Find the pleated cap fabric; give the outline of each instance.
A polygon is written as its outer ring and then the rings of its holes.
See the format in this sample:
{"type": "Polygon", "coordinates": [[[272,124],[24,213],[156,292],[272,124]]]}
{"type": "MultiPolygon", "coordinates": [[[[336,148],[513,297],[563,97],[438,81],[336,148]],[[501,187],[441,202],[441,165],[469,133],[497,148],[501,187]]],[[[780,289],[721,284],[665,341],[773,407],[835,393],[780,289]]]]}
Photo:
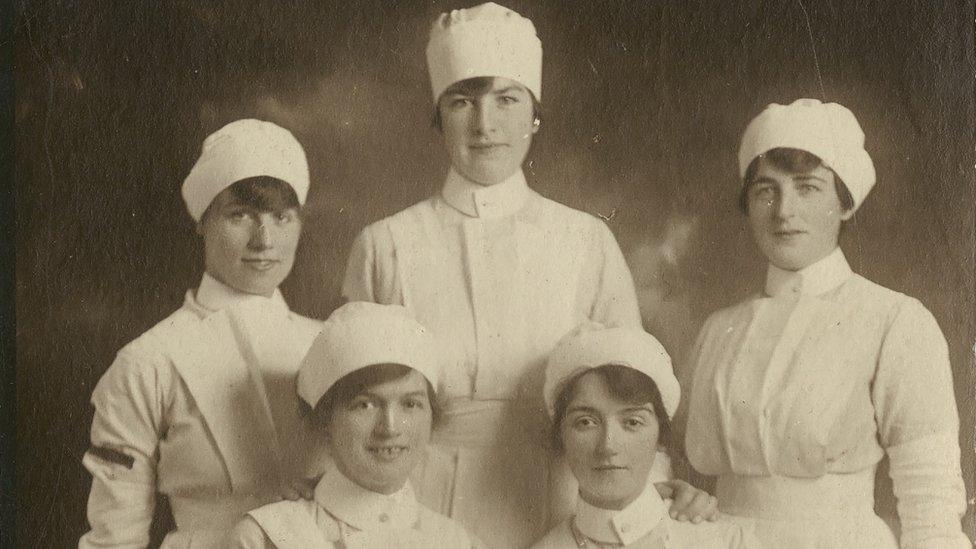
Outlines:
{"type": "Polygon", "coordinates": [[[322,330],[314,340],[301,365],[297,381],[298,395],[313,408],[332,386],[343,377],[365,367],[382,364],[397,364],[407,366],[420,372],[436,388],[440,377],[440,360],[432,334],[417,322],[405,307],[397,305],[384,305],[367,302],[350,302],[340,307],[324,322],[322,330]]]}
{"type": "Polygon", "coordinates": [[[547,410],[551,418],[555,412],[555,402],[566,383],[588,370],[607,365],[620,365],[639,371],[652,379],[660,392],[665,409],[669,417],[673,417],[680,399],[680,387],[674,375],[670,356],[658,340],[640,328],[628,327],[607,327],[598,323],[588,322],[581,325],[565,336],[550,354],[545,372],[544,395],[547,410]]]}
{"type": "Polygon", "coordinates": [[[843,180],[853,197],[855,210],[861,205],[875,184],[876,174],[872,159],[865,149],[865,135],[854,114],[848,108],[836,103],[824,103],[816,99],[803,98],[795,101],[789,105],[771,104],[749,123],[742,137],[738,155],[738,163],[740,179],[744,177],[749,166],[754,159],[774,148],[792,148],[806,151],[817,156],[843,180]]]}
{"type": "Polygon", "coordinates": [[[434,101],[437,102],[443,92],[455,82],[476,77],[503,77],[519,82],[532,92],[537,100],[541,101],[542,46],[532,22],[514,11],[492,2],[488,2],[471,8],[455,10],[440,15],[432,25],[426,54],[434,101]]]}
{"type": "Polygon", "coordinates": [[[273,177],[288,183],[294,190],[300,204],[304,205],[310,184],[308,164],[302,146],[289,131],[271,122],[253,119],[242,119],[230,123],[213,133],[204,140],[200,156],[182,184],[182,196],[190,215],[195,221],[199,221],[215,197],[226,188],[243,179],[261,176],[273,177]]]}

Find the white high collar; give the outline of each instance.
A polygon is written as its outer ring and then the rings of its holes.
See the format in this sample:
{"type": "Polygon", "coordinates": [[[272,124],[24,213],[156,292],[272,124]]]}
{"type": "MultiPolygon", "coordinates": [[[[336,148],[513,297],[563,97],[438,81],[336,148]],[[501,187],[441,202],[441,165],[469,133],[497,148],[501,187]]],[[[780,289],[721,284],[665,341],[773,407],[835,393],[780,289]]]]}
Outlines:
{"type": "Polygon", "coordinates": [[[332,515],[343,522],[361,531],[365,532],[384,529],[408,529],[415,525],[419,516],[419,505],[409,481],[398,491],[389,495],[382,494],[363,488],[345,476],[334,464],[330,464],[314,490],[314,500],[332,515]]]}
{"type": "Polygon", "coordinates": [[[627,545],[645,536],[660,525],[667,516],[667,507],[665,502],[660,496],[653,484],[649,482],[640,496],[622,510],[607,510],[590,505],[580,497],[578,500],[576,514],[573,520],[576,528],[581,534],[598,543],[622,544],[627,545]]]}
{"type": "Polygon", "coordinates": [[[196,303],[208,311],[218,311],[244,303],[264,304],[269,305],[271,310],[282,313],[287,313],[289,309],[280,291],[276,288],[272,296],[268,297],[241,292],[219,281],[205,272],[194,296],[196,303]]]}
{"type": "Polygon", "coordinates": [[[442,196],[448,204],[468,216],[480,218],[497,218],[511,215],[518,211],[524,204],[529,193],[529,189],[523,172],[519,170],[503,181],[490,186],[484,186],[469,180],[459,174],[452,168],[449,172],[442,191],[442,196]]]}
{"type": "Polygon", "coordinates": [[[830,254],[810,265],[797,271],[788,271],[769,264],[766,277],[765,294],[771,297],[790,295],[814,296],[823,294],[839,286],[851,277],[853,273],[841,249],[837,247],[830,254]]]}

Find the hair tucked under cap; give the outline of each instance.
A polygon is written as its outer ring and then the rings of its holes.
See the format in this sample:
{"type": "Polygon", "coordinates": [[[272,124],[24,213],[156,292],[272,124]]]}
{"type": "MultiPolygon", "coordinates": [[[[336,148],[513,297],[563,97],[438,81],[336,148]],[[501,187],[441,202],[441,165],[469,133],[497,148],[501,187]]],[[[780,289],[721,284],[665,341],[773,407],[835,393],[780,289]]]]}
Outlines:
{"type": "Polygon", "coordinates": [[[344,305],[332,313],[313,342],[301,365],[297,381],[298,395],[313,409],[325,393],[339,380],[350,373],[369,366],[384,364],[397,364],[410,367],[424,375],[433,387],[437,387],[440,374],[440,366],[436,345],[431,334],[415,320],[405,307],[397,305],[383,305],[366,302],[352,302],[344,305]]]}
{"type": "Polygon", "coordinates": [[[658,388],[668,417],[673,417],[680,399],[680,388],[673,372],[670,356],[661,344],[652,336],[642,329],[630,327],[606,327],[596,322],[586,322],[563,337],[549,356],[545,374],[544,396],[548,413],[552,416],[555,410],[555,403],[564,384],[584,372],[604,365],[616,365],[631,368],[648,376],[658,388]]]}
{"type": "Polygon", "coordinates": [[[797,99],[789,105],[771,104],[749,123],[742,137],[738,155],[738,163],[740,178],[744,177],[750,164],[760,155],[777,148],[789,148],[803,150],[815,155],[841,178],[848,188],[854,200],[854,209],[858,208],[875,184],[876,176],[872,160],[864,148],[865,136],[854,114],[848,108],[836,103],[822,103],[819,99],[797,99]]]}
{"type": "Polygon", "coordinates": [[[200,156],[182,185],[182,195],[189,213],[194,220],[199,221],[215,197],[226,188],[241,180],[261,176],[272,177],[283,181],[293,188],[300,204],[304,205],[310,184],[308,165],[303,148],[289,131],[273,123],[254,119],[243,119],[229,123],[206,138],[203,144],[200,156]]]}
{"type": "Polygon", "coordinates": [[[514,11],[494,3],[489,2],[471,8],[442,13],[433,23],[426,52],[434,102],[453,83],[475,77],[503,77],[519,82],[532,92],[537,100],[541,101],[542,46],[531,21],[514,11]]]}

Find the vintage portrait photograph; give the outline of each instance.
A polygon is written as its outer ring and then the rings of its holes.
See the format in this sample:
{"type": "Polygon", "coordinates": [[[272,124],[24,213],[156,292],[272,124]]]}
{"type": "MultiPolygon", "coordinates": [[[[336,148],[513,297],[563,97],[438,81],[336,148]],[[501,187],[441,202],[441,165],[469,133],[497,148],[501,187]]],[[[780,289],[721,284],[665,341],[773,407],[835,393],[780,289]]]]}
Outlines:
{"type": "Polygon", "coordinates": [[[13,181],[6,210],[9,312],[8,372],[1,380],[0,546],[51,548],[571,548],[966,549],[976,541],[976,63],[973,1],[863,0],[242,0],[143,2],[16,0],[2,10],[6,156],[13,181]]]}

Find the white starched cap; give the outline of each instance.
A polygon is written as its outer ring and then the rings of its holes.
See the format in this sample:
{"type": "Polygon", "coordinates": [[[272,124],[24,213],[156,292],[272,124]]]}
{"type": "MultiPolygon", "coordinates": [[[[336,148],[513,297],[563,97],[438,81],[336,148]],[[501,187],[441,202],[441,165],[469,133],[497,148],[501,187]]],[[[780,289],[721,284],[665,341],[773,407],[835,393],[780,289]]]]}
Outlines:
{"type": "Polygon", "coordinates": [[[494,3],[489,2],[471,8],[442,13],[432,25],[426,53],[434,101],[452,84],[466,79],[478,77],[504,77],[521,83],[535,95],[536,100],[541,101],[542,47],[532,22],[514,11],[494,3]]]}
{"type": "Polygon", "coordinates": [[[669,417],[673,417],[680,399],[680,387],[673,373],[670,356],[658,340],[640,328],[630,327],[606,327],[598,323],[588,322],[581,325],[562,338],[549,357],[545,373],[544,396],[549,416],[554,416],[556,400],[566,383],[588,370],[607,365],[618,365],[636,370],[646,375],[655,383],[662,398],[662,402],[669,417]]]}
{"type": "Polygon", "coordinates": [[[795,101],[789,105],[771,104],[749,123],[742,137],[738,157],[740,179],[744,177],[749,166],[755,158],[775,148],[792,148],[806,151],[817,156],[844,181],[854,200],[854,210],[859,207],[875,183],[876,175],[874,166],[870,156],[864,148],[865,135],[854,114],[848,108],[836,103],[823,103],[816,99],[803,98],[795,101]]]}
{"type": "Polygon", "coordinates": [[[304,205],[310,184],[308,165],[303,148],[289,131],[273,123],[254,119],[242,119],[230,123],[208,136],[204,141],[200,156],[182,184],[182,195],[189,213],[194,220],[199,221],[215,197],[226,188],[243,179],[261,176],[273,177],[288,183],[294,190],[300,204],[304,205]]]}
{"type": "Polygon", "coordinates": [[[314,340],[301,365],[297,381],[298,394],[313,409],[330,388],[343,377],[365,367],[382,364],[398,364],[418,370],[436,389],[440,374],[440,363],[435,342],[431,334],[417,322],[405,307],[397,305],[384,305],[367,302],[351,302],[340,307],[324,322],[322,330],[314,340]]]}

